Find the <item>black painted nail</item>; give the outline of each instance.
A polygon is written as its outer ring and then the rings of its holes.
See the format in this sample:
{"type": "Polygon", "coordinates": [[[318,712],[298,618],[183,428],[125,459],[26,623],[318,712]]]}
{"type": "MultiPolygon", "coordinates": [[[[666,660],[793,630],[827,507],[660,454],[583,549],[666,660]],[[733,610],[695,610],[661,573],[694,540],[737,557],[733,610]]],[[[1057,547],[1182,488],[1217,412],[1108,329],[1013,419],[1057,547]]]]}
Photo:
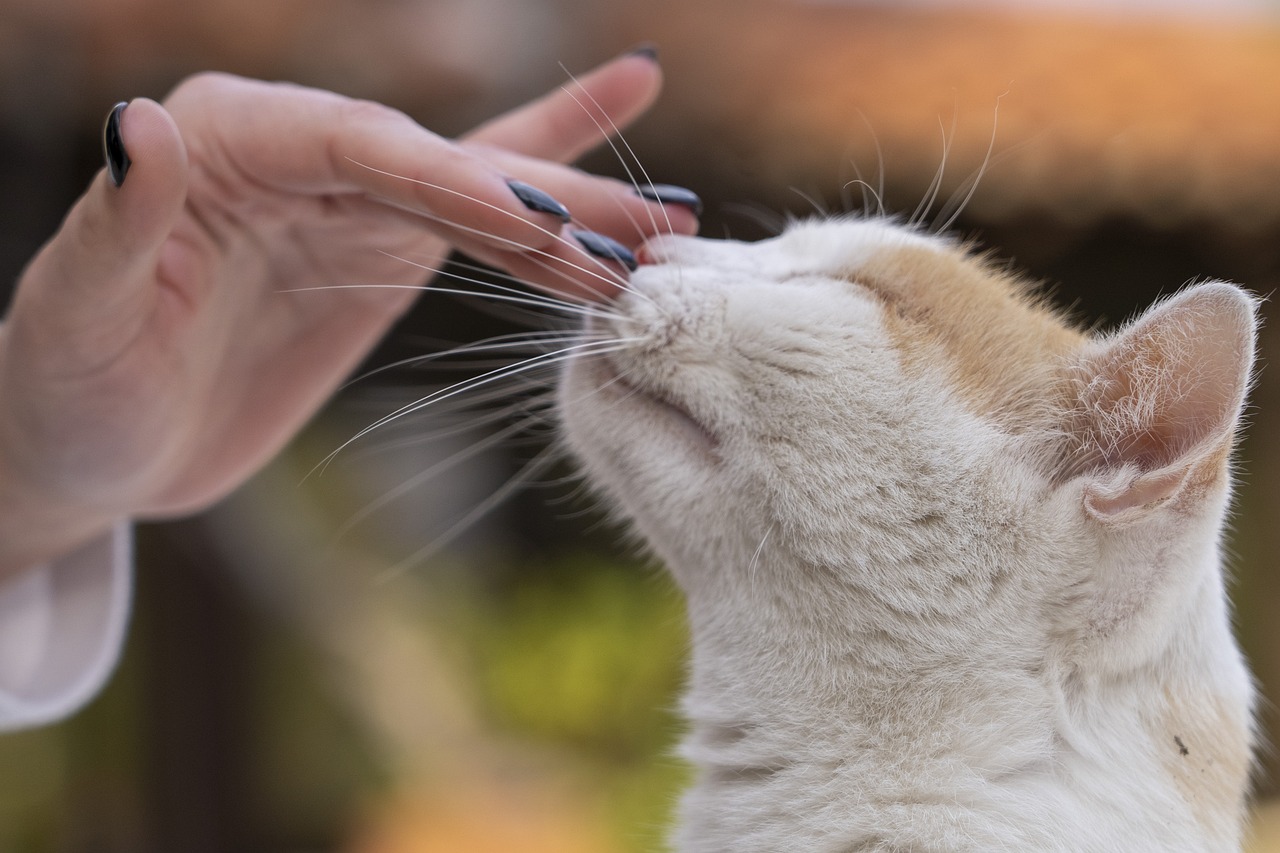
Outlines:
{"type": "Polygon", "coordinates": [[[506,183],[519,200],[528,208],[536,212],[549,213],[558,217],[563,221],[568,223],[571,219],[571,214],[567,208],[547,193],[537,188],[514,179],[510,179],[506,183]]]}
{"type": "Polygon", "coordinates": [[[104,154],[109,177],[115,187],[121,187],[132,162],[124,146],[121,131],[121,116],[128,103],[120,102],[111,109],[104,126],[103,136],[104,154]]]}
{"type": "Polygon", "coordinates": [[[587,231],[572,231],[572,236],[590,253],[598,257],[619,262],[632,271],[637,269],[638,263],[631,251],[621,244],[609,237],[595,232],[587,231]]]}
{"type": "Polygon", "coordinates": [[[633,48],[624,55],[630,56],[641,56],[655,62],[658,62],[658,49],[656,45],[652,43],[643,43],[633,48]]]}
{"type": "Polygon", "coordinates": [[[696,215],[701,215],[703,208],[703,203],[699,196],[690,190],[678,186],[666,184],[648,184],[639,187],[635,192],[643,198],[663,204],[674,204],[686,207],[696,215]]]}

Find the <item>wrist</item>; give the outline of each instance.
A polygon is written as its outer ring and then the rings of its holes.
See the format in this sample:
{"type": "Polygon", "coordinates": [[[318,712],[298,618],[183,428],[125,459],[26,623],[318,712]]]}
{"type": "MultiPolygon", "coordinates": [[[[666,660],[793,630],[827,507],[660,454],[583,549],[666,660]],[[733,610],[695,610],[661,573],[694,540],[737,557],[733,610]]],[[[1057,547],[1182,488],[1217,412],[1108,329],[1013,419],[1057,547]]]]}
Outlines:
{"type": "Polygon", "coordinates": [[[67,554],[108,531],[114,523],[110,520],[64,514],[56,508],[40,508],[28,506],[11,506],[9,502],[0,500],[0,582],[13,575],[45,565],[67,554]]]}
{"type": "Polygon", "coordinates": [[[21,470],[8,459],[4,448],[0,446],[0,581],[12,574],[42,565],[69,553],[110,529],[117,520],[104,511],[49,493],[23,476],[21,470]]]}
{"type": "Polygon", "coordinates": [[[11,323],[0,324],[0,398],[9,408],[8,413],[0,412],[0,581],[17,572],[40,566],[71,552],[109,530],[117,520],[108,509],[78,499],[75,489],[59,483],[53,471],[79,467],[49,460],[46,450],[51,430],[46,422],[23,423],[22,414],[37,410],[20,382],[15,383],[10,361],[11,323]],[[43,436],[34,442],[31,436],[43,436]]]}
{"type": "Polygon", "coordinates": [[[11,575],[41,566],[72,552],[82,545],[107,532],[116,520],[84,514],[69,507],[42,505],[38,502],[10,496],[0,486],[0,582],[11,575]]]}

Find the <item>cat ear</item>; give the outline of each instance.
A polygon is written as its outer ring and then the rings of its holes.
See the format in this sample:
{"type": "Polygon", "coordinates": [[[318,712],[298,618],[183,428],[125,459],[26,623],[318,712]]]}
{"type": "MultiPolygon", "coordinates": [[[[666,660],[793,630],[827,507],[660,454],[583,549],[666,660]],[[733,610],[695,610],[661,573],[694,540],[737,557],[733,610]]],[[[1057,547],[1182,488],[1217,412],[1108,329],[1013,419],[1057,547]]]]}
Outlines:
{"type": "Polygon", "coordinates": [[[1085,510],[1102,522],[1131,518],[1176,496],[1190,483],[1213,483],[1225,468],[1246,395],[1254,356],[1255,300],[1239,288],[1222,282],[1196,286],[1160,303],[1088,356],[1081,371],[1076,439],[1081,441],[1090,472],[1085,488],[1085,510]]]}

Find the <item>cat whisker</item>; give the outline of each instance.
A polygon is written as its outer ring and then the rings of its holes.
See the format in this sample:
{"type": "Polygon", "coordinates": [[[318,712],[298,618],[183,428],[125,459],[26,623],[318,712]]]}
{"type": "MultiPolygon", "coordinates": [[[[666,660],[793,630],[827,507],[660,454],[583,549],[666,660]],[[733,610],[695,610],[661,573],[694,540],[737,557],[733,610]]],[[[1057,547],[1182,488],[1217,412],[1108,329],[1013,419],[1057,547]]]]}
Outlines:
{"type": "Polygon", "coordinates": [[[766,544],[776,527],[776,522],[771,524],[765,533],[755,551],[747,569],[747,576],[749,585],[754,588],[759,564],[766,544]]]}
{"type": "Polygon", "coordinates": [[[380,572],[376,580],[380,583],[389,582],[436,553],[519,490],[523,488],[559,459],[559,452],[555,446],[549,446],[539,453],[516,474],[484,500],[471,509],[431,542],[419,549],[408,557],[380,572]]]}
{"type": "MultiPolygon", "coordinates": [[[[504,243],[519,251],[554,257],[550,253],[523,245],[516,241],[490,234],[476,228],[457,223],[435,214],[380,199],[384,204],[420,217],[443,223],[460,231],[504,243]]],[[[497,206],[445,186],[389,172],[360,162],[349,157],[349,161],[373,172],[413,183],[463,198],[512,218],[520,218],[497,206]]],[[[601,281],[623,289],[627,288],[625,277],[611,268],[601,260],[591,256],[585,256],[603,272],[598,272],[580,265],[561,260],[567,265],[601,281]]],[[[562,244],[581,251],[578,246],[555,231],[537,226],[538,230],[562,244]]]]}
{"type": "Polygon", "coordinates": [[[814,210],[817,215],[823,218],[829,218],[831,214],[830,210],[819,200],[798,188],[793,186],[790,191],[805,200],[814,210]]]}
{"type": "Polygon", "coordinates": [[[517,346],[524,347],[561,343],[583,339],[581,333],[571,331],[555,332],[529,331],[491,337],[480,341],[409,357],[377,367],[355,377],[343,385],[344,389],[383,373],[400,368],[421,366],[428,363],[471,353],[490,351],[502,351],[515,352],[517,346]]]}
{"type": "MultiPolygon", "coordinates": [[[[552,236],[556,242],[572,248],[597,267],[599,271],[555,256],[545,250],[532,248],[513,240],[492,235],[473,227],[459,224],[433,214],[422,212],[421,217],[444,223],[463,232],[505,243],[516,251],[527,254],[531,260],[543,269],[567,281],[574,281],[567,273],[552,266],[538,258],[554,258],[569,267],[624,292],[629,291],[630,287],[625,276],[610,267],[601,259],[589,254],[584,254],[581,246],[556,233],[546,229],[538,229],[552,236]]],[[[586,303],[585,297],[578,300],[586,303]]]]}
{"type": "Polygon", "coordinates": [[[877,135],[869,120],[863,115],[864,120],[870,130],[874,147],[876,152],[878,177],[875,195],[878,207],[878,214],[882,217],[887,216],[887,209],[884,202],[885,195],[886,173],[885,162],[882,149],[877,135]]]}
{"type": "Polygon", "coordinates": [[[406,416],[422,410],[443,400],[452,398],[476,388],[491,384],[527,370],[532,366],[556,364],[585,352],[603,353],[623,348],[638,339],[615,338],[601,341],[587,341],[520,361],[443,388],[404,406],[363,428],[332,451],[314,467],[307,477],[324,469],[345,449],[372,432],[406,416]]]}
{"type": "Polygon", "coordinates": [[[536,368],[554,366],[576,354],[600,354],[620,350],[637,339],[605,338],[604,339],[580,341],[572,345],[524,359],[513,364],[507,364],[434,392],[388,415],[361,431],[355,438],[399,418],[458,395],[502,379],[517,377],[536,368]]]}
{"type": "MultiPolygon", "coordinates": [[[[333,534],[331,542],[335,547],[353,530],[379,511],[445,471],[479,455],[522,431],[526,427],[522,422],[516,422],[482,439],[428,467],[371,501],[354,513],[333,534]]],[[[504,411],[503,416],[509,415],[504,411]]]]}
{"type": "MultiPolygon", "coordinates": [[[[457,415],[455,420],[431,430],[419,429],[415,426],[407,436],[397,439],[386,439],[354,452],[359,457],[377,455],[427,445],[471,432],[481,427],[485,427],[508,420],[522,413],[531,417],[534,405],[549,405],[551,400],[535,401],[532,397],[511,401],[512,391],[505,387],[481,395],[479,400],[472,398],[458,406],[457,410],[444,415],[457,415]],[[506,404],[486,410],[482,406],[500,400],[506,404]]],[[[539,382],[538,388],[545,390],[549,383],[539,382]]]]}
{"type": "MultiPolygon", "coordinates": [[[[510,292],[536,296],[546,301],[548,307],[565,306],[573,306],[580,309],[585,308],[595,311],[602,316],[612,316],[616,313],[609,310],[606,303],[590,299],[564,297],[536,286],[532,287],[513,275],[486,265],[454,258],[450,260],[449,266],[469,271],[481,276],[492,276],[512,283],[505,285],[491,279],[465,276],[459,275],[451,270],[437,270],[440,274],[463,281],[495,289],[500,289],[510,292]]],[[[548,271],[564,277],[565,273],[532,257],[532,261],[548,271]]],[[[621,289],[630,291],[630,286],[621,289]]]]}
{"type": "MultiPolygon", "coordinates": [[[[553,295],[544,291],[506,286],[490,280],[460,275],[442,268],[426,264],[379,249],[385,256],[429,272],[434,276],[442,276],[515,295],[521,303],[566,313],[601,317],[606,318],[614,315],[597,302],[585,300],[575,301],[553,295]]],[[[373,288],[414,290],[420,292],[444,292],[494,298],[499,298],[484,291],[467,291],[449,290],[432,283],[407,285],[393,284],[345,284],[285,289],[277,292],[285,293],[332,289],[360,289],[373,288]]],[[[479,271],[493,272],[515,283],[519,280],[505,273],[476,265],[457,262],[454,265],[479,271]]]]}
{"type": "Polygon", "coordinates": [[[861,188],[863,199],[862,205],[864,210],[870,207],[868,196],[876,201],[875,208],[879,216],[885,216],[885,206],[882,199],[868,182],[860,177],[843,185],[841,189],[846,190],[850,187],[856,185],[861,188]]]}
{"type": "MultiPolygon", "coordinates": [[[[497,289],[507,287],[486,277],[475,278],[458,274],[453,268],[475,271],[479,276],[495,275],[500,280],[507,280],[520,286],[508,288],[511,292],[526,295],[534,295],[547,299],[552,307],[559,301],[555,295],[535,286],[532,290],[515,277],[483,265],[471,263],[458,259],[451,259],[448,267],[442,271],[442,275],[478,285],[497,289]]],[[[526,307],[482,301],[476,308],[496,317],[526,325],[546,325],[551,318],[545,313],[526,307]]],[[[574,307],[563,313],[570,315],[590,311],[589,315],[603,320],[616,319],[620,316],[614,308],[614,301],[590,301],[563,303],[574,307]]],[[[557,321],[568,317],[555,317],[557,321]]]]}
{"type": "MultiPolygon", "coordinates": [[[[656,197],[658,189],[620,129],[599,103],[562,63],[561,68],[608,123],[607,129],[591,110],[567,87],[562,88],[583,110],[599,130],[633,187],[639,192],[641,187],[635,172],[619,147],[620,142],[646,184],[656,197]]],[[[647,295],[628,285],[623,289],[665,312],[665,309],[647,295]]],[[[668,232],[674,232],[666,206],[660,199],[655,198],[668,232]]],[[[662,230],[651,212],[648,217],[651,229],[655,232],[662,230]]],[[[624,213],[638,232],[642,230],[639,223],[624,208],[624,213]]]]}
{"type": "MultiPolygon", "coordinates": [[[[553,309],[562,313],[582,316],[607,318],[616,315],[592,303],[577,303],[554,299],[543,294],[505,286],[475,278],[450,274],[454,279],[490,288],[495,292],[444,287],[434,284],[429,286],[429,291],[435,293],[477,297],[488,300],[553,309]]],[[[383,255],[427,271],[439,274],[441,269],[383,251],[383,255]]]]}
{"type": "MultiPolygon", "coordinates": [[[[565,86],[564,91],[580,105],[588,116],[601,132],[634,187],[639,190],[641,185],[619,146],[619,142],[650,189],[656,191],[656,187],[634,150],[627,141],[621,130],[599,103],[568,69],[562,64],[562,69],[608,123],[607,129],[571,90],[565,86]]],[[[664,204],[659,200],[659,206],[669,233],[674,230],[664,204]]],[[[659,230],[657,220],[650,214],[650,225],[655,232],[659,230]]],[[[632,220],[633,226],[637,224],[632,220]]]]}
{"type": "MultiPolygon", "coordinates": [[[[754,223],[772,235],[781,234],[786,224],[786,217],[772,210],[753,204],[729,204],[724,207],[725,214],[735,214],[754,223]]],[[[726,227],[725,239],[732,239],[726,227]]]]}
{"type": "Polygon", "coordinates": [[[975,173],[961,185],[959,192],[965,192],[965,183],[969,187],[957,205],[954,198],[945,205],[941,211],[938,217],[946,217],[941,226],[934,229],[936,233],[941,233],[947,231],[962,213],[972,199],[983,176],[993,161],[993,154],[999,123],[999,109],[1001,100],[1008,95],[1008,90],[997,97],[993,112],[992,129],[987,150],[984,159],[975,173]],[[948,215],[948,210],[954,206],[954,210],[948,215]]]}
{"type": "Polygon", "coordinates": [[[930,184],[926,189],[924,196],[907,222],[913,227],[919,227],[932,209],[936,202],[942,186],[951,149],[954,142],[958,117],[958,111],[953,109],[952,122],[949,132],[939,117],[939,126],[942,138],[942,151],[939,165],[930,184]]]}
{"type": "MultiPolygon", "coordinates": [[[[450,288],[443,288],[433,285],[402,285],[375,283],[373,284],[342,284],[282,289],[279,293],[299,293],[319,291],[366,289],[379,289],[425,291],[448,294],[478,297],[491,300],[543,307],[551,307],[546,302],[527,296],[518,296],[450,288]]],[[[433,272],[439,272],[428,265],[417,263],[402,257],[388,254],[388,256],[414,266],[433,272]]],[[[576,312],[586,316],[597,316],[591,311],[581,306],[576,306],[576,312]]],[[[567,306],[562,305],[557,308],[563,311],[570,310],[567,306]]]]}
{"type": "MultiPolygon", "coordinates": [[[[876,155],[877,176],[877,185],[873,187],[864,177],[858,164],[856,157],[850,157],[849,162],[855,173],[856,181],[851,181],[842,187],[842,192],[854,184],[859,184],[863,199],[862,208],[865,214],[870,209],[869,198],[873,198],[876,203],[874,210],[878,217],[887,217],[887,208],[884,201],[886,175],[883,151],[873,125],[864,111],[858,108],[857,112],[871,137],[876,155]]],[[[851,205],[846,202],[846,207],[851,209],[851,205]]]]}

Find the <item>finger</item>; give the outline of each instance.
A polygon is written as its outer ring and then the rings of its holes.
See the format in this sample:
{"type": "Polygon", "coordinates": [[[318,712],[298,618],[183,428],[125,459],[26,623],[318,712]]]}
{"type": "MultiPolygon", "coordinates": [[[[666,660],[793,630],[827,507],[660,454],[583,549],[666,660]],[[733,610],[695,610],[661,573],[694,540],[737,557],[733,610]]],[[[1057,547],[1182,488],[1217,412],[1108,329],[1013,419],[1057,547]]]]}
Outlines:
{"type": "Polygon", "coordinates": [[[554,296],[576,302],[583,302],[614,298],[626,287],[638,243],[626,244],[604,238],[598,234],[566,226],[555,242],[536,250],[499,251],[489,245],[477,243],[464,234],[455,235],[452,242],[464,254],[506,272],[514,279],[534,286],[554,296]]]}
{"type": "MultiPolygon", "coordinates": [[[[88,270],[121,287],[137,284],[142,274],[153,270],[159,249],[170,234],[186,199],[187,161],[184,144],[171,117],[157,102],[138,98],[118,113],[119,132],[130,164],[118,187],[105,169],[98,173],[88,190],[71,211],[57,239],[58,257],[69,270],[88,270]]],[[[73,286],[92,287],[100,291],[100,285],[87,276],[71,277],[73,286]]]]}
{"type": "Polygon", "coordinates": [[[531,247],[545,244],[565,219],[564,209],[551,198],[510,186],[506,175],[480,157],[418,125],[406,115],[388,107],[289,84],[268,84],[220,74],[203,74],[181,85],[167,102],[189,138],[199,138],[203,144],[202,157],[215,162],[229,162],[254,181],[285,193],[316,195],[367,194],[394,206],[427,214],[431,219],[463,222],[501,240],[516,240],[531,247]]]}
{"type": "Polygon", "coordinates": [[[560,226],[572,218],[571,210],[549,193],[533,184],[508,177],[484,159],[462,149],[452,142],[433,154],[425,154],[425,160],[404,164],[402,172],[387,171],[352,159],[349,177],[367,193],[393,207],[422,215],[432,230],[440,234],[445,223],[460,225],[498,248],[515,243],[530,247],[542,247],[549,243],[560,226]]]}
{"type": "MultiPolygon", "coordinates": [[[[395,240],[382,250],[371,244],[370,250],[382,254],[383,272],[369,276],[367,259],[360,259],[360,270],[347,273],[335,270],[332,279],[335,284],[320,287],[337,287],[332,295],[350,315],[352,306],[367,304],[388,305],[393,311],[404,307],[424,281],[441,272],[448,249],[456,249],[472,259],[504,271],[514,279],[567,299],[582,301],[615,297],[627,278],[628,266],[609,254],[592,255],[581,242],[571,236],[576,229],[568,225],[545,246],[534,249],[512,242],[496,247],[490,235],[477,235],[456,224],[424,222],[420,214],[384,209],[389,232],[402,233],[407,229],[424,230],[428,225],[435,234],[431,241],[418,246],[407,246],[395,240]]],[[[619,241],[625,251],[620,256],[634,256],[640,242],[633,239],[630,246],[619,241]]],[[[310,305],[326,298],[323,293],[306,292],[305,297],[310,305]]],[[[375,202],[367,202],[371,207],[379,208],[375,202]]],[[[348,317],[345,327],[352,325],[348,317]]]]}
{"type": "Polygon", "coordinates": [[[544,189],[565,203],[572,212],[574,226],[603,233],[627,244],[661,233],[693,234],[697,232],[701,202],[692,192],[678,188],[653,184],[646,173],[635,175],[637,183],[633,184],[610,178],[604,178],[546,161],[525,157],[498,149],[484,149],[482,153],[505,172],[544,189]],[[657,189],[657,200],[645,199],[638,187],[650,195],[657,189]]]}
{"type": "Polygon", "coordinates": [[[627,289],[630,272],[635,266],[635,247],[617,243],[614,249],[595,232],[572,232],[578,239],[555,244],[545,253],[523,253],[495,260],[517,278],[554,296],[577,302],[589,302],[614,299],[627,289]],[[591,251],[585,251],[585,246],[592,246],[591,251]]]}
{"type": "Polygon", "coordinates": [[[30,305],[23,315],[44,329],[44,333],[75,342],[67,352],[74,355],[77,343],[82,351],[110,355],[113,344],[135,332],[146,319],[156,297],[156,265],[161,250],[183,208],[186,195],[187,161],[184,145],[170,116],[157,102],[137,98],[118,115],[119,136],[132,163],[118,188],[104,170],[97,175],[83,197],[73,206],[60,229],[32,263],[18,296],[17,310],[30,305]]]}
{"type": "Polygon", "coordinates": [[[530,156],[564,162],[571,162],[627,126],[647,110],[658,96],[662,82],[661,69],[651,48],[641,48],[607,63],[541,98],[482,125],[463,138],[505,148],[530,156]]]}

